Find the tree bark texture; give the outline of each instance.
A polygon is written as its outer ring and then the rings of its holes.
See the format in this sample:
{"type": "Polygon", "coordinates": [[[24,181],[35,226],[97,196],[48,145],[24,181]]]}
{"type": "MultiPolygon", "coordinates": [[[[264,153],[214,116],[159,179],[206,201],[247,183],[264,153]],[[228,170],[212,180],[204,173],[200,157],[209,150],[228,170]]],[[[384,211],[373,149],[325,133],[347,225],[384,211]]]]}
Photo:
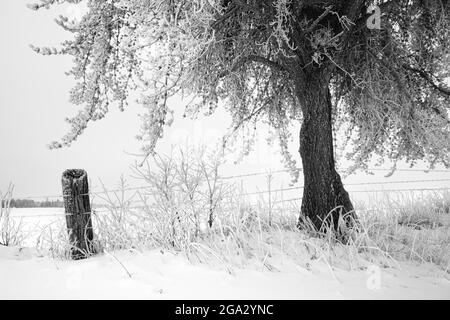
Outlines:
{"type": "MultiPolygon", "coordinates": [[[[317,230],[325,230],[322,228],[330,226],[341,235],[343,230],[340,226],[349,226],[356,218],[353,206],[350,200],[348,192],[344,189],[341,179],[335,168],[335,162],[333,149],[332,114],[332,105],[327,76],[316,71],[303,82],[298,93],[302,105],[303,121],[300,133],[300,147],[299,151],[302,161],[304,177],[304,188],[301,209],[301,214],[305,217],[309,218],[317,230]],[[346,224],[339,224],[340,217],[346,224]]],[[[299,223],[302,219],[300,216],[299,223]]]]}
{"type": "Polygon", "coordinates": [[[88,180],[86,171],[81,169],[71,169],[64,171],[62,177],[62,185],[66,219],[70,242],[72,244],[71,253],[71,257],[76,260],[85,258],[93,253],[93,241],[94,237],[93,233],[91,215],[91,210],[89,196],[88,180]]]}

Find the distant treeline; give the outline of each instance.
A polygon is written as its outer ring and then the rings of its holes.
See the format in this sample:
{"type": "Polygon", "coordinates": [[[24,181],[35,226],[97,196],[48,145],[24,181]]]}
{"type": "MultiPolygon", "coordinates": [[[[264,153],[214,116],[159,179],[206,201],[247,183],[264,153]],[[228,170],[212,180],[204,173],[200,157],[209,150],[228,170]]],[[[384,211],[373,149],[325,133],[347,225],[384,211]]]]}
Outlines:
{"type": "Polygon", "coordinates": [[[63,207],[64,205],[63,201],[59,200],[55,200],[51,201],[49,200],[41,201],[37,201],[30,199],[11,199],[10,206],[11,207],[18,208],[22,208],[43,207],[63,207]]]}

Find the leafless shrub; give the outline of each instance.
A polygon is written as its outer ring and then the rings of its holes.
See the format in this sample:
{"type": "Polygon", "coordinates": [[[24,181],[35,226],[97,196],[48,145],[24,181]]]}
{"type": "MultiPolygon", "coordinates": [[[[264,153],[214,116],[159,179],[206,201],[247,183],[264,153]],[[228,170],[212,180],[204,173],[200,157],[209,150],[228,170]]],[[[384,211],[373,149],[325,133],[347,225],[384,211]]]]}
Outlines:
{"type": "Polygon", "coordinates": [[[7,190],[4,194],[0,191],[0,245],[9,246],[13,246],[20,245],[22,242],[24,237],[21,232],[22,228],[22,220],[17,220],[11,217],[11,210],[10,205],[12,197],[14,186],[10,184],[7,190]]]}

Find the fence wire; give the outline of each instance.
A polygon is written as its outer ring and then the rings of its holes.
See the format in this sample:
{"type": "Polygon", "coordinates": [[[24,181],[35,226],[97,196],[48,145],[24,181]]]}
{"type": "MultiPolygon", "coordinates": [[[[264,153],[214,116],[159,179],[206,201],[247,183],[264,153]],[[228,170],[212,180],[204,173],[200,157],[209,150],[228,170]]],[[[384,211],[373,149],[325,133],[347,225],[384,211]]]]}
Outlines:
{"type": "MultiPolygon", "coordinates": [[[[92,196],[99,196],[111,193],[145,190],[151,189],[149,185],[145,186],[127,187],[120,189],[106,189],[102,191],[91,191],[87,193],[80,194],[74,195],[45,195],[39,196],[17,197],[16,199],[20,200],[35,199],[48,199],[53,198],[63,199],[69,197],[92,196]]],[[[343,186],[352,186],[375,185],[395,184],[408,183],[417,183],[440,182],[450,182],[450,178],[448,179],[428,179],[406,180],[379,182],[342,183],[345,185],[343,186]]],[[[250,192],[245,192],[239,195],[254,195],[268,193],[272,193],[304,189],[304,186],[294,186],[296,187],[291,187],[267,190],[258,191],[250,192]]],[[[348,192],[366,192],[379,191],[379,190],[352,190],[348,192]]],[[[399,189],[399,191],[412,190],[431,190],[428,188],[419,189],[399,189]]],[[[158,193],[152,192],[148,192],[144,195],[155,195],[158,193]]],[[[394,190],[387,190],[380,190],[382,191],[396,191],[394,190]]]]}
{"type": "MultiPolygon", "coordinates": [[[[120,193],[130,191],[146,191],[143,196],[153,196],[157,195],[149,185],[144,186],[139,186],[111,189],[104,188],[102,191],[91,191],[87,193],[75,195],[48,195],[21,197],[14,198],[18,200],[37,199],[63,199],[68,197],[95,196],[101,197],[110,193],[120,193]]],[[[377,182],[366,182],[344,183],[344,186],[353,186],[376,185],[382,186],[387,185],[411,183],[449,182],[450,178],[440,178],[438,179],[417,179],[377,182]]],[[[361,193],[396,192],[435,191],[441,191],[450,190],[450,187],[420,188],[416,188],[384,189],[384,188],[363,190],[347,190],[350,194],[355,193],[361,193]]],[[[293,186],[291,187],[281,188],[266,190],[261,190],[250,192],[244,192],[240,194],[233,195],[238,197],[245,196],[282,193],[287,191],[300,190],[304,189],[304,186],[293,186]]],[[[288,170],[277,170],[273,171],[257,172],[230,176],[220,177],[219,180],[229,180],[254,176],[263,175],[270,176],[268,175],[277,174],[290,171],[288,170]]],[[[142,205],[138,206],[127,206],[123,207],[105,206],[104,209],[93,209],[85,214],[107,212],[121,208],[130,209],[150,209],[153,205],[142,205]]],[[[47,217],[54,216],[71,215],[70,213],[58,214],[41,214],[17,215],[11,216],[16,218],[47,217]]],[[[403,172],[415,171],[417,172],[450,173],[450,170],[441,170],[405,169],[396,169],[396,171],[403,172]]],[[[296,197],[294,198],[284,199],[272,201],[273,205],[277,204],[301,201],[303,197],[296,197]]],[[[368,171],[388,171],[391,169],[369,168],[368,171]]],[[[301,171],[303,169],[299,168],[297,170],[301,171]]],[[[141,204],[143,202],[134,202],[141,204]]]]}

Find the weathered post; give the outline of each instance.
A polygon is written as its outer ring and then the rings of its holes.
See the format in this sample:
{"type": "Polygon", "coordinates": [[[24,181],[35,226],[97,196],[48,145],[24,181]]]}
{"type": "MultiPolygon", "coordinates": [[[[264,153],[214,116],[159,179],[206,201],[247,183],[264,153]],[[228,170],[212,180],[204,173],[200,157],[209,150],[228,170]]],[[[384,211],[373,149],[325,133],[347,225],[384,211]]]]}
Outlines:
{"type": "Polygon", "coordinates": [[[71,257],[76,260],[86,258],[93,253],[93,234],[90,205],[87,172],[81,169],[67,169],[62,175],[62,188],[67,227],[70,241],[72,245],[71,252],[71,257]]]}

